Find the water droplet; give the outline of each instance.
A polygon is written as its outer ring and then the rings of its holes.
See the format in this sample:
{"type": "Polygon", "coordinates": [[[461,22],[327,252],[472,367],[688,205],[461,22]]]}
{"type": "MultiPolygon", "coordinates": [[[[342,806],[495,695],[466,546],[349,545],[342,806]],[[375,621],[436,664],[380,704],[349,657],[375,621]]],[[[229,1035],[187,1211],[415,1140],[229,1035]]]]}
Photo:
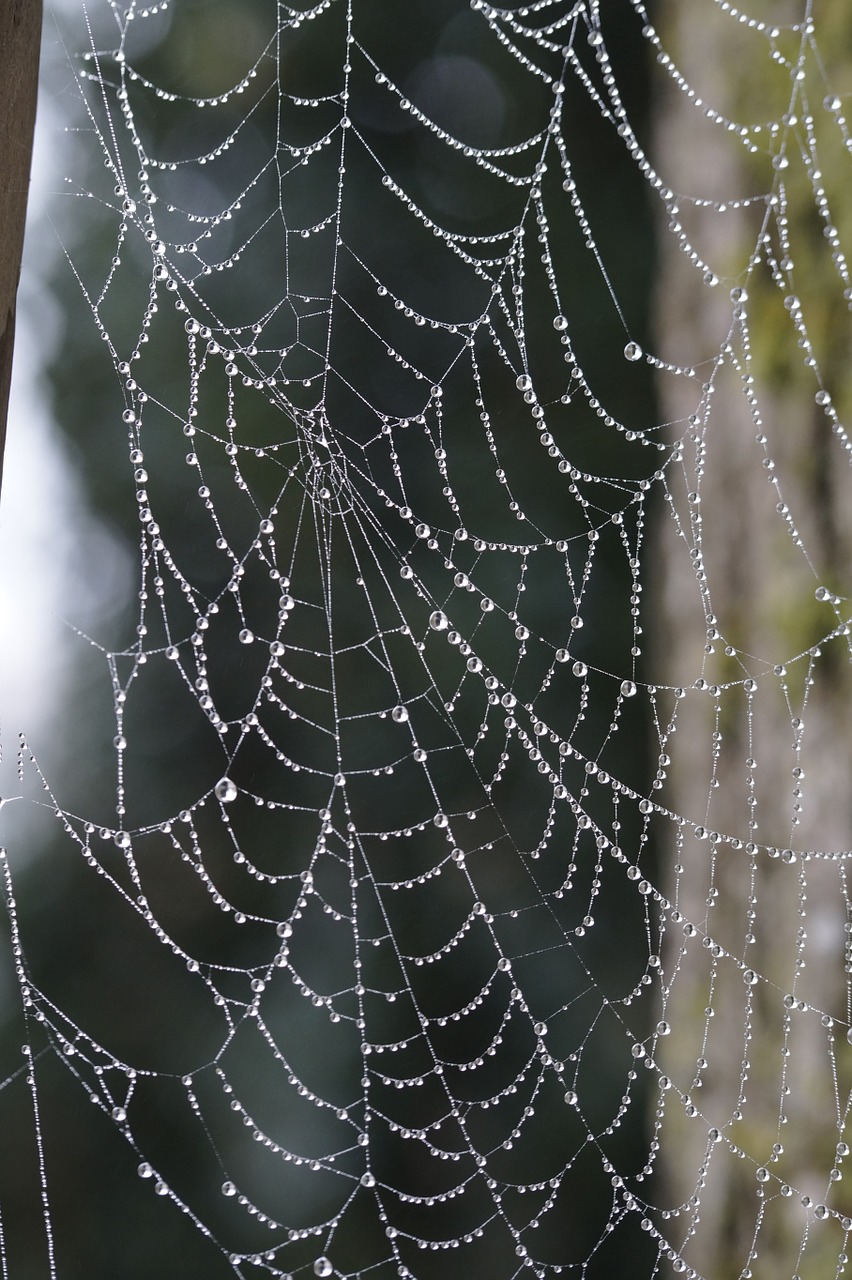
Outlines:
{"type": "Polygon", "coordinates": [[[532,379],[527,375],[521,375],[516,380],[516,386],[519,390],[524,391],[530,390],[532,387],[532,379]]]}
{"type": "Polygon", "coordinates": [[[314,1264],[313,1269],[316,1276],[321,1277],[328,1277],[332,1275],[333,1271],[332,1265],[328,1258],[323,1256],[317,1259],[314,1264]]]}
{"type": "Polygon", "coordinates": [[[630,341],[624,348],[624,355],[627,360],[633,362],[639,361],[642,357],[643,353],[642,349],[635,341],[630,341]]]}
{"type": "Polygon", "coordinates": [[[573,1106],[577,1105],[578,1099],[577,1093],[573,1090],[569,1090],[564,1094],[564,1099],[567,1104],[573,1106]]]}
{"type": "Polygon", "coordinates": [[[624,680],[621,685],[621,693],[624,698],[635,696],[637,690],[637,686],[632,680],[624,680]]]}
{"type": "Polygon", "coordinates": [[[232,1197],[236,1195],[237,1189],[234,1183],[230,1181],[225,1181],[222,1185],[221,1190],[223,1195],[227,1197],[232,1197]]]}
{"type": "Polygon", "coordinates": [[[753,986],[757,984],[758,980],[758,975],[752,969],[747,969],[743,975],[743,979],[746,985],[753,986]]]}
{"type": "Polygon", "coordinates": [[[409,714],[407,708],[401,705],[395,707],[392,711],[392,719],[398,723],[403,723],[409,720],[409,714]]]}
{"type": "Polygon", "coordinates": [[[763,1167],[759,1167],[756,1172],[756,1177],[759,1182],[764,1183],[768,1181],[770,1177],[770,1174],[767,1168],[763,1167]]]}
{"type": "Polygon", "coordinates": [[[361,1177],[360,1182],[363,1187],[368,1188],[373,1188],[376,1184],[376,1180],[373,1174],[369,1172],[365,1172],[361,1177]]]}
{"type": "Polygon", "coordinates": [[[574,675],[579,678],[585,677],[588,669],[585,663],[581,661],[577,661],[573,664],[572,671],[574,675]]]}
{"type": "Polygon", "coordinates": [[[671,1030],[670,1025],[665,1021],[659,1021],[656,1029],[659,1036],[668,1036],[671,1030]]]}
{"type": "Polygon", "coordinates": [[[120,1106],[116,1106],[112,1108],[111,1114],[113,1119],[118,1123],[123,1123],[126,1119],[126,1112],[124,1108],[120,1106]]]}
{"type": "Polygon", "coordinates": [[[561,332],[566,330],[568,326],[568,320],[561,314],[555,317],[553,321],[553,328],[561,332]]]}
{"type": "Polygon", "coordinates": [[[238,789],[231,779],[226,776],[219,780],[215,786],[214,791],[216,798],[223,803],[229,803],[235,800],[238,794],[238,789]]]}
{"type": "Polygon", "coordinates": [[[246,645],[253,643],[255,638],[253,632],[247,628],[243,628],[239,633],[239,642],[246,645]]]}
{"type": "Polygon", "coordinates": [[[437,631],[442,631],[446,629],[448,625],[448,617],[441,611],[435,611],[430,615],[429,624],[431,628],[437,631]]]}

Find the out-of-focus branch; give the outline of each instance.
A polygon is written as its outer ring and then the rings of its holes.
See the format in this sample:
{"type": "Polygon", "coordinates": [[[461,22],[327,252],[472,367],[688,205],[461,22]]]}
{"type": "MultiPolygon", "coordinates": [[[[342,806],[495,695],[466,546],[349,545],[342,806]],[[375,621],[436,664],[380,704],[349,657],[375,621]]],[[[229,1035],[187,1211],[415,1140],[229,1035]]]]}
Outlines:
{"type": "Polygon", "coordinates": [[[0,4],[0,468],[1,472],[13,354],[16,298],[20,269],[35,120],[42,9],[42,0],[3,0],[0,4]]]}

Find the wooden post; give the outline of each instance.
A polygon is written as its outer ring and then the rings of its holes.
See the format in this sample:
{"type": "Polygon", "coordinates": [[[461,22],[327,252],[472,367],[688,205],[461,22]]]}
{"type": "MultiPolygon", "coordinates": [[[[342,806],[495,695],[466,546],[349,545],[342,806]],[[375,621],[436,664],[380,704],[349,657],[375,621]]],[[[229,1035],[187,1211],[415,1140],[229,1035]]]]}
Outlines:
{"type": "Polygon", "coordinates": [[[0,0],[0,476],[2,472],[2,462],[11,375],[15,321],[15,303],[20,271],[36,105],[42,10],[42,0],[0,0]]]}

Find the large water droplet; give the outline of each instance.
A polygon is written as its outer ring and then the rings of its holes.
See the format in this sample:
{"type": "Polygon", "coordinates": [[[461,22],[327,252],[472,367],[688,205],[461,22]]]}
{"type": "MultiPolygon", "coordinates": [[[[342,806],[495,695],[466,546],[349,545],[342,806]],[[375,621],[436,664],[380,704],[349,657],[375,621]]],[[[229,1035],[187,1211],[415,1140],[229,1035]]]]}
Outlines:
{"type": "Polygon", "coordinates": [[[221,803],[229,803],[235,800],[238,794],[238,789],[231,779],[226,776],[218,781],[214,789],[215,796],[221,803]]]}

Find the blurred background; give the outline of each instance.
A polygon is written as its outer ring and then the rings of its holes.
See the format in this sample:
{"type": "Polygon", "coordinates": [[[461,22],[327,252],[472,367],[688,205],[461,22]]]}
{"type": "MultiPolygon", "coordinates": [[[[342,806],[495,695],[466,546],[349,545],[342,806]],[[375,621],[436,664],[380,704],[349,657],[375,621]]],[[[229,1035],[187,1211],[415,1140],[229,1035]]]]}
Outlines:
{"type": "MultiPolygon", "coordinates": [[[[319,1246],[305,1229],[343,1210],[338,1178],[308,1175],[318,1150],[345,1148],[339,1167],[357,1178],[361,1063],[348,1012],[339,1036],[294,989],[263,1004],[293,1071],[348,1116],[312,1114],[250,1029],[234,1034],[222,1056],[222,1014],[184,959],[192,955],[225,991],[270,962],[281,942],[255,921],[298,915],[292,951],[318,991],[351,984],[352,944],[290,884],[315,846],[324,775],[336,769],[329,728],[349,717],[340,745],[357,778],[328,820],[332,848],[350,819],[372,879],[399,877],[378,832],[405,828],[411,877],[446,860],[418,774],[385,771],[399,750],[385,707],[411,703],[443,809],[472,817],[460,844],[487,910],[497,915],[529,1008],[552,1022],[550,1051],[576,1066],[582,1126],[550,1082],[500,1175],[509,1184],[560,1182],[536,1243],[549,1268],[591,1278],[651,1275],[660,1241],[619,1205],[608,1170],[627,1175],[658,1226],[680,1213],[703,1160],[685,1121],[660,1164],[654,1152],[657,1078],[632,1068],[629,1043],[652,1035],[660,1001],[635,998],[656,947],[679,975],[668,1070],[689,1087],[710,979],[706,952],[673,957],[656,904],[601,866],[574,817],[550,819],[545,787],[527,757],[484,740],[475,777],[458,745],[478,741],[482,693],[459,679],[457,654],[429,656],[452,720],[428,700],[414,647],[389,640],[392,683],[358,648],[405,619],[423,627],[446,576],[400,519],[401,492],[418,518],[445,527],[448,498],[422,432],[398,430],[399,482],[380,425],[415,420],[431,381],[439,382],[458,522],[494,547],[466,571],[506,612],[528,567],[504,548],[519,536],[480,423],[483,396],[515,502],[542,538],[582,540],[581,494],[608,518],[684,434],[731,318],[729,292],[752,266],[762,213],[746,200],[770,187],[778,138],[770,129],[738,152],[696,109],[659,69],[643,26],[652,21],[718,111],[758,124],[785,112],[790,70],[767,55],[767,38],[708,4],[592,5],[633,134],[675,190],[700,191],[707,206],[658,198],[587,86],[607,71],[583,29],[562,98],[571,172],[591,233],[573,213],[557,165],[540,177],[549,261],[524,248],[522,349],[555,436],[568,439],[580,486],[570,491],[530,437],[529,413],[495,348],[513,335],[498,323],[478,393],[457,334],[481,315],[488,292],[464,237],[492,237],[515,224],[529,195],[452,148],[376,83],[377,66],[426,117],[473,148],[513,148],[547,123],[553,91],[460,0],[362,5],[347,110],[364,147],[348,149],[342,253],[317,228],[336,206],[338,149],[311,147],[340,117],[344,6],[279,32],[278,7],[261,0],[191,0],[139,10],[126,44],[134,120],[163,169],[139,178],[128,138],[115,144],[136,189],[156,188],[158,225],[192,283],[190,313],[243,339],[262,317],[255,367],[286,382],[287,413],[227,381],[150,278],[150,248],[124,213],[95,131],[118,117],[115,17],[107,3],[82,13],[73,0],[50,6],[1,519],[3,824],[26,963],[24,1008],[11,962],[3,965],[0,1088],[0,1206],[7,1273],[15,1279],[310,1274],[319,1246]],[[234,644],[238,627],[274,636],[279,591],[293,590],[288,733],[230,754],[240,730],[221,732],[164,653],[186,606],[180,579],[224,606],[205,637],[205,673],[223,721],[242,722],[264,672],[258,645],[234,644]],[[137,349],[144,406],[146,480],[128,454],[122,385],[80,288],[84,287],[119,355],[137,349]],[[340,474],[366,476],[348,544],[305,514],[304,493],[340,474]],[[511,853],[543,842],[554,852],[529,874],[538,893],[577,876],[558,908],[558,929],[581,930],[570,950],[553,934],[511,853]],[[278,545],[293,552],[272,582],[259,552],[229,601],[230,564],[213,534],[246,556],[270,510],[278,545]],[[151,549],[140,581],[139,485],[146,485],[177,574],[154,587],[151,549]],[[227,771],[242,792],[223,825],[211,804],[179,835],[163,827],[227,771]],[[607,418],[574,391],[553,324],[552,269],[576,360],[607,418]],[[292,1225],[289,1249],[262,1263],[266,1222],[220,1190],[226,1177],[269,1217],[292,1225]],[[332,709],[317,672],[332,598],[340,662],[340,701],[332,709]],[[258,1126],[306,1163],[284,1165],[222,1101],[225,1077],[258,1126]],[[380,186],[384,170],[463,251],[453,253],[380,186]],[[214,887],[250,920],[243,930],[213,908],[189,857],[197,845],[214,887]],[[709,286],[675,243],[680,217],[716,274],[709,286]],[[397,333],[389,293],[441,324],[397,333]],[[309,181],[275,170],[280,139],[305,151],[309,181]],[[199,360],[198,438],[186,437],[189,363],[199,360]],[[242,485],[221,446],[226,415],[239,422],[242,485]],[[218,526],[205,518],[187,449],[200,461],[218,526]],[[141,615],[153,658],[141,675],[131,656],[141,615]],[[137,831],[138,881],[113,836],[137,831]],[[144,1158],[175,1193],[155,1196],[137,1171],[144,1158]],[[132,908],[141,891],[176,952],[132,908]],[[223,95],[255,67],[242,93],[201,112],[194,101],[223,95]],[[322,302],[333,290],[346,300],[327,332],[322,302]],[[484,801],[481,777],[500,771],[498,807],[484,801]],[[36,1057],[37,1117],[20,1047],[36,1057]],[[138,594],[146,589],[165,602],[159,619],[138,594]],[[667,371],[666,363],[698,368],[694,383],[667,371]],[[262,221],[286,189],[282,223],[262,221]],[[51,1029],[33,1019],[28,981],[51,1029]],[[625,361],[627,340],[655,358],[625,361]],[[338,433],[327,458],[320,423],[338,433]],[[305,770],[283,778],[284,755],[305,770]],[[341,376],[324,388],[326,358],[341,376]],[[247,878],[234,847],[260,872],[247,878]]],[[[655,485],[640,510],[644,639],[637,655],[624,538],[611,524],[590,559],[567,557],[584,590],[576,635],[559,557],[531,556],[521,618],[551,653],[564,642],[591,671],[583,685],[556,671],[536,711],[638,795],[651,795],[663,753],[652,699],[615,700],[609,677],[690,687],[714,653],[695,580],[655,485]]],[[[737,635],[728,680],[771,670],[768,653],[804,653],[826,630],[823,616],[802,619],[800,554],[780,548],[740,388],[720,386],[713,411],[730,433],[717,436],[701,485],[719,516],[706,541],[726,635],[737,635]],[[739,520],[734,556],[713,560],[739,520]]],[[[783,464],[822,576],[840,590],[852,535],[827,431],[766,270],[748,283],[760,334],[755,366],[772,395],[783,464]]],[[[379,919],[380,894],[361,907],[376,990],[401,982],[394,939],[414,954],[435,951],[470,905],[442,876],[379,919]]],[[[838,406],[848,394],[846,310],[813,225],[813,165],[802,147],[788,189],[801,229],[794,248],[838,406]]],[[[755,1217],[753,1163],[719,1157],[690,1265],[719,1279],[747,1274],[755,1217]]],[[[618,840],[649,881],[696,919],[704,913],[706,863],[693,872],[668,828],[623,802],[618,840]]],[[[439,1197],[435,1161],[398,1137],[435,1105],[386,1088],[380,1106],[394,1121],[372,1141],[370,1161],[382,1186],[439,1197]]],[[[684,710],[665,796],[671,812],[703,820],[716,717],[703,703],[684,710]]],[[[458,960],[417,976],[418,1008],[450,1019],[487,981],[493,944],[472,930],[458,960]]],[[[341,1275],[395,1275],[373,1196],[355,1190],[329,1256],[341,1275]]],[[[533,654],[521,669],[515,628],[468,619],[464,600],[450,617],[523,703],[548,667],[533,654]]],[[[411,1274],[516,1275],[511,1236],[492,1222],[460,1255],[412,1251],[411,1274]]],[[[835,765],[820,784],[829,798],[847,772],[846,667],[828,658],[810,720],[835,765]]],[[[845,917],[834,871],[810,887],[828,998],[843,1011],[845,917]]],[[[427,1241],[465,1236],[492,1211],[471,1192],[431,1215],[395,1201],[394,1225],[427,1241]]],[[[790,701],[776,689],[757,718],[767,776],[769,814],[788,810],[788,759],[772,743],[789,731],[790,701]]],[[[749,1113],[750,1144],[770,1151],[777,1113],[775,1007],[754,1070],[768,1081],[749,1113]]],[[[725,713],[736,763],[713,825],[745,832],[739,760],[750,741],[743,699],[725,713]]],[[[514,1024],[476,1084],[499,1092],[535,1051],[514,1024]]],[[[848,808],[818,796],[805,847],[847,848],[848,808]]],[[[849,31],[825,11],[820,74],[849,89],[849,31]]],[[[755,965],[788,990],[789,932],[767,930],[755,965]]],[[[406,997],[369,1013],[377,1042],[412,1035],[406,997]]],[[[762,1236],[764,1264],[778,1273],[801,1229],[780,1221],[762,1236]]],[[[739,1049],[744,1027],[738,970],[714,1031],[739,1049]]],[[[612,824],[611,796],[585,790],[578,761],[564,776],[598,825],[612,824]]],[[[724,1108],[741,1055],[704,1080],[704,1114],[724,1108]]],[[[796,1153],[817,1180],[832,1158],[832,1126],[796,1153]]],[[[748,878],[721,853],[721,895],[740,904],[748,878]]],[[[800,1096],[824,1097],[824,1066],[803,1056],[800,1096]]],[[[480,1115],[483,1150],[521,1120],[480,1115]]],[[[446,1035],[448,1058],[482,1042],[481,1027],[446,1035]]],[[[345,916],[343,860],[321,892],[345,916]]],[[[794,23],[802,16],[791,2],[754,17],[794,23]]],[[[834,1275],[834,1238],[807,1275],[834,1275]]],[[[801,887],[773,889],[779,919],[801,887]]],[[[731,951],[747,925],[730,915],[731,951]]]]}

